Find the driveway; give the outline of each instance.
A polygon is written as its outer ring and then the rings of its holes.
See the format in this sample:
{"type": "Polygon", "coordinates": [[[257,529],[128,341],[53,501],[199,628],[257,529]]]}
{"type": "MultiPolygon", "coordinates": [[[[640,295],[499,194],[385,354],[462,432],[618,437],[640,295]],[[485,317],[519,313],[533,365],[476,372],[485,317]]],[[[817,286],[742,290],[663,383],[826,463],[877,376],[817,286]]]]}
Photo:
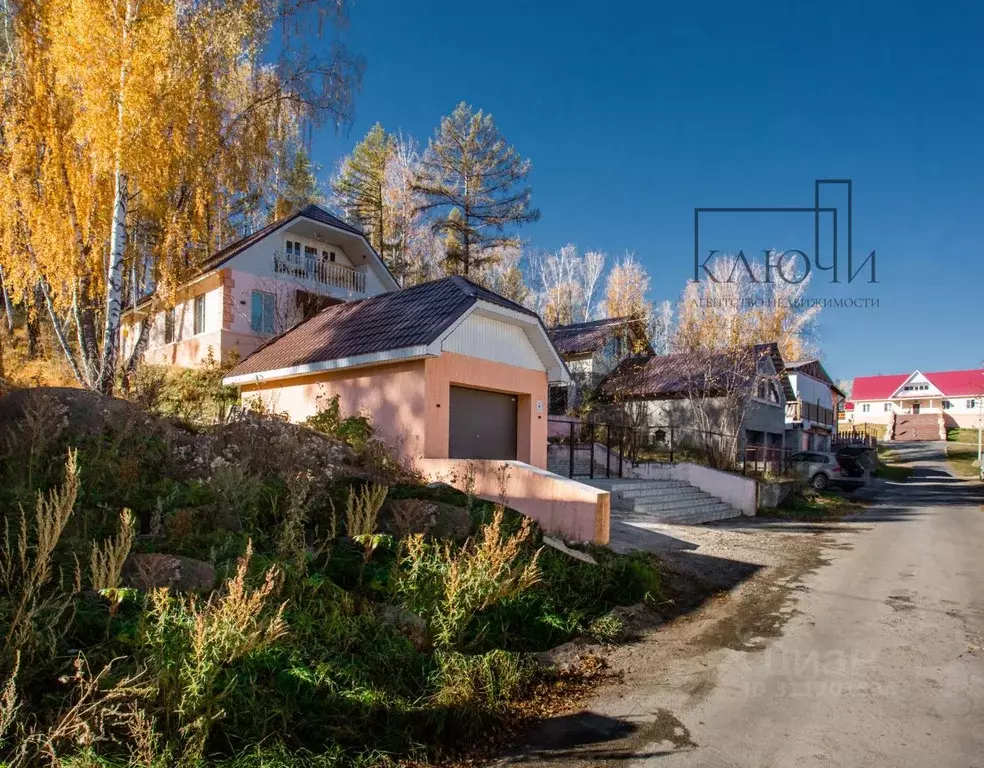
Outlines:
{"type": "Polygon", "coordinates": [[[571,766],[836,767],[984,768],[984,511],[981,484],[949,475],[941,443],[898,443],[892,447],[917,469],[905,484],[885,484],[878,500],[865,514],[848,522],[825,525],[757,521],[680,531],[669,526],[652,548],[675,551],[677,560],[706,557],[731,563],[737,584],[726,597],[709,601],[693,613],[616,652],[611,661],[623,680],[600,690],[582,711],[548,721],[525,750],[504,762],[571,766]]]}

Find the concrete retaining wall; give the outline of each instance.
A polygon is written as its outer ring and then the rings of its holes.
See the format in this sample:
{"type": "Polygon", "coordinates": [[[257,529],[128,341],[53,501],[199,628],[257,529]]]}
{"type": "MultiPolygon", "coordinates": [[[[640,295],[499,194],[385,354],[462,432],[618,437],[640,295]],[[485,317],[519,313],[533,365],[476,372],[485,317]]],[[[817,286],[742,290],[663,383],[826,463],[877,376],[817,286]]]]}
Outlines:
{"type": "Polygon", "coordinates": [[[475,496],[495,502],[500,501],[535,520],[547,531],[572,541],[589,541],[599,544],[607,544],[609,540],[610,506],[610,493],[519,461],[448,459],[416,459],[416,466],[429,480],[446,482],[463,491],[470,486],[475,496]]]}

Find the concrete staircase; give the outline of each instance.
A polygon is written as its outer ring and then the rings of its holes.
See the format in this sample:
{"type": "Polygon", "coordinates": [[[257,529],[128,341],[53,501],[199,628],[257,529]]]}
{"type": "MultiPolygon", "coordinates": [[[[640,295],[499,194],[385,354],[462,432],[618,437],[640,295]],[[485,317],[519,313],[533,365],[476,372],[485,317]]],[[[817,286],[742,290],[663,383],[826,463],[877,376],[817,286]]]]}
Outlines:
{"type": "Polygon", "coordinates": [[[611,519],[629,523],[664,523],[692,525],[741,516],[741,512],[720,499],[705,492],[681,480],[666,479],[660,480],[614,479],[583,480],[589,485],[611,492],[611,519]]]}
{"type": "Polygon", "coordinates": [[[894,439],[902,441],[937,441],[945,438],[945,431],[941,439],[940,414],[927,413],[925,414],[897,414],[895,422],[894,439]]]}

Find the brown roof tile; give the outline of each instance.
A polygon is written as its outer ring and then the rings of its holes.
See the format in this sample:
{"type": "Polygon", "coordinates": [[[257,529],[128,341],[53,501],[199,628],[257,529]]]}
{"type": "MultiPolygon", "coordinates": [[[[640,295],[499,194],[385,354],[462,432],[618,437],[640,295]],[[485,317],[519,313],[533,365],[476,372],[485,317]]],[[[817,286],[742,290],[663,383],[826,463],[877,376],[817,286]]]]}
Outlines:
{"type": "Polygon", "coordinates": [[[614,332],[632,323],[632,318],[608,318],[600,320],[554,327],[548,330],[548,334],[560,355],[573,355],[597,351],[602,348],[614,332]]]}
{"type": "Polygon", "coordinates": [[[329,307],[270,341],[242,360],[227,376],[235,377],[315,363],[429,344],[435,340],[467,309],[479,299],[536,317],[534,312],[481,287],[461,276],[454,276],[369,298],[329,307]]]}
{"type": "MultiPolygon", "coordinates": [[[[624,359],[604,380],[599,387],[601,394],[607,398],[637,399],[679,397],[695,391],[718,390],[745,383],[750,377],[743,373],[743,364],[724,352],[694,352],[659,356],[655,355],[637,356],[624,359]]],[[[773,357],[787,400],[794,397],[775,344],[762,344],[748,347],[749,359],[756,361],[766,354],[773,357]]]]}

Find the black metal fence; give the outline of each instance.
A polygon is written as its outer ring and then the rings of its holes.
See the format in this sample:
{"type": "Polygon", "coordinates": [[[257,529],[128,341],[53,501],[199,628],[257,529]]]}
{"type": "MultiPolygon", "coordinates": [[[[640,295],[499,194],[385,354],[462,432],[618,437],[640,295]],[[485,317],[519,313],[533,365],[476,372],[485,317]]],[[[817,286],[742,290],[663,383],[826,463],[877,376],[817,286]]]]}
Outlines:
{"type": "Polygon", "coordinates": [[[736,455],[739,444],[738,436],[669,425],[633,425],[555,417],[548,419],[548,452],[553,448],[554,457],[547,456],[553,471],[572,477],[624,477],[626,468],[645,463],[674,463],[680,460],[693,460],[748,474],[770,472],[778,474],[785,468],[790,453],[787,449],[762,446],[748,446],[736,455]]]}

